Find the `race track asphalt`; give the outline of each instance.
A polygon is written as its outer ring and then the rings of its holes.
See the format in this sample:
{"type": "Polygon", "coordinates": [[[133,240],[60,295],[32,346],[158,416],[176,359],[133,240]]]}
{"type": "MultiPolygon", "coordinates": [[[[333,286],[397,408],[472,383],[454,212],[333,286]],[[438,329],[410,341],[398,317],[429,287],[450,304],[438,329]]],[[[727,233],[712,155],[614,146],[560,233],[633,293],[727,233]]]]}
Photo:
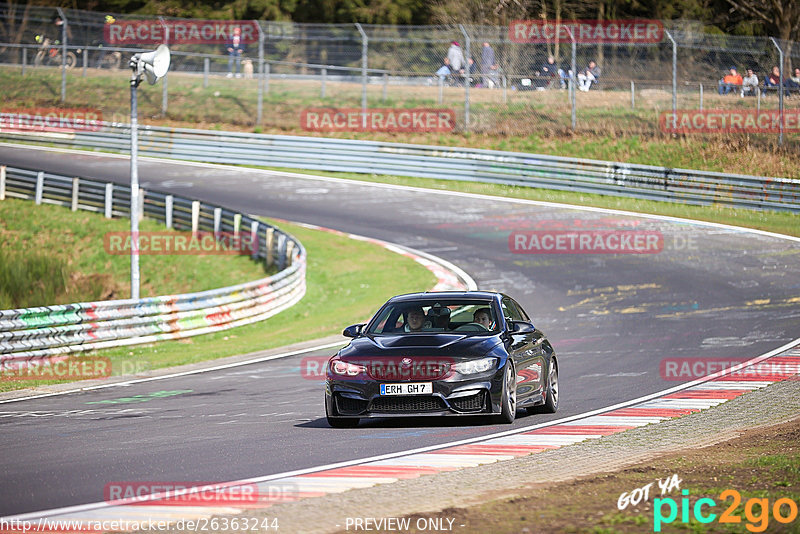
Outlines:
{"type": "MultiPolygon", "coordinates": [[[[702,357],[722,362],[753,357],[798,337],[800,330],[800,247],[796,242],[734,230],[590,211],[329,180],[291,177],[278,173],[242,168],[192,165],[140,159],[140,186],[208,201],[248,213],[319,225],[405,245],[435,254],[458,265],[474,277],[481,289],[501,290],[517,298],[551,340],[560,358],[561,406],[557,415],[520,416],[514,426],[519,427],[597,409],[679,384],[663,376],[667,359],[702,357]],[[509,236],[513,231],[565,229],[661,232],[664,250],[647,254],[521,254],[510,251],[509,236]]],[[[483,435],[509,428],[456,419],[372,420],[350,430],[329,429],[324,418],[321,382],[302,378],[299,365],[304,355],[196,375],[0,405],[0,428],[4,453],[0,458],[0,516],[104,500],[104,486],[118,481],[224,481],[283,472],[483,435]],[[115,401],[141,394],[142,402],[115,401]]],[[[27,149],[0,144],[0,164],[124,183],[129,181],[128,159],[27,149]]]]}

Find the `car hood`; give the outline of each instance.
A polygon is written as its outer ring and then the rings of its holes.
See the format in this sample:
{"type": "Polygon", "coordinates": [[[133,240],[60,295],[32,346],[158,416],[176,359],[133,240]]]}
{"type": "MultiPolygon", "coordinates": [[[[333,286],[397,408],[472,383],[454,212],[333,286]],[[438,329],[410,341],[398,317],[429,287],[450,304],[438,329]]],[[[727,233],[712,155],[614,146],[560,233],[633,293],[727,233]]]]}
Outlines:
{"type": "Polygon", "coordinates": [[[340,357],[355,357],[396,356],[401,354],[406,356],[421,355],[438,355],[456,357],[479,357],[485,354],[495,346],[501,343],[499,335],[491,336],[479,336],[449,333],[428,334],[362,336],[352,340],[350,344],[340,352],[340,357]]]}

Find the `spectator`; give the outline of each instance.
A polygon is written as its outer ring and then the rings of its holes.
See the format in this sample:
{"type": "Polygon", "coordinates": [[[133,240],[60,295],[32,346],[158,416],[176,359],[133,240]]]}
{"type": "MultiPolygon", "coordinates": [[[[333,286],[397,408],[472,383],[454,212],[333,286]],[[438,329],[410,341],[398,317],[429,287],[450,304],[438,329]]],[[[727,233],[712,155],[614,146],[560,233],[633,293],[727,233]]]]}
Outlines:
{"type": "Polygon", "coordinates": [[[472,76],[476,73],[477,67],[472,57],[468,57],[467,64],[465,71],[466,71],[466,77],[471,86],[475,86],[477,79],[472,76]]]}
{"type": "Polygon", "coordinates": [[[495,52],[488,42],[483,42],[481,68],[482,75],[481,85],[489,88],[493,88],[498,85],[497,75],[498,71],[498,66],[496,59],[495,52]]]}
{"type": "Polygon", "coordinates": [[[229,57],[228,68],[229,66],[229,72],[226,77],[231,78],[234,74],[233,68],[235,63],[235,75],[237,78],[241,78],[240,68],[241,60],[245,47],[241,37],[241,29],[237,27],[233,29],[233,34],[230,40],[226,43],[226,47],[229,57]]]}
{"type": "Polygon", "coordinates": [[[784,85],[787,95],[794,91],[800,94],[800,68],[795,68],[793,74],[784,81],[784,85]]]}
{"type": "Polygon", "coordinates": [[[447,56],[449,60],[451,70],[455,73],[463,73],[463,69],[465,64],[463,53],[460,47],[458,42],[453,41],[448,51],[447,56]]]}
{"type": "Polygon", "coordinates": [[[440,79],[444,80],[450,76],[451,76],[452,72],[450,67],[450,63],[449,58],[445,57],[443,64],[435,73],[440,79]]]}
{"type": "Polygon", "coordinates": [[[748,96],[756,96],[758,85],[758,78],[754,73],[753,69],[747,69],[746,74],[743,80],[741,95],[741,97],[748,96]]]}
{"type": "Polygon", "coordinates": [[[725,77],[719,81],[719,86],[718,91],[721,96],[737,90],[743,85],[743,78],[738,73],[736,67],[731,67],[728,74],[725,77]]]}
{"type": "Polygon", "coordinates": [[[593,83],[596,85],[601,74],[601,69],[597,66],[596,62],[592,60],[588,64],[586,69],[578,73],[577,77],[578,79],[578,87],[581,91],[588,92],[593,83]]]}
{"type": "Polygon", "coordinates": [[[550,88],[555,88],[556,84],[563,89],[566,87],[566,75],[556,62],[554,56],[550,55],[547,60],[540,68],[540,75],[547,79],[546,87],[550,88]]]}
{"type": "Polygon", "coordinates": [[[775,88],[779,87],[780,83],[780,70],[778,66],[774,66],[771,73],[765,80],[765,87],[770,87],[775,88]]]}

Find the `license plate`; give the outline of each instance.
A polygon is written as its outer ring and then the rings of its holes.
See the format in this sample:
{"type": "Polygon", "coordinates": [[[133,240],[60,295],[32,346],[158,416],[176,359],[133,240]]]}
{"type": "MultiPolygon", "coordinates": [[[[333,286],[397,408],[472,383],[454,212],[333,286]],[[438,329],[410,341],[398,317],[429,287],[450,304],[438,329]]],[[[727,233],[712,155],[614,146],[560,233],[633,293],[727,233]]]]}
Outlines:
{"type": "Polygon", "coordinates": [[[427,382],[423,383],[410,383],[388,384],[380,384],[380,395],[414,395],[433,394],[433,389],[432,382],[427,382]]]}

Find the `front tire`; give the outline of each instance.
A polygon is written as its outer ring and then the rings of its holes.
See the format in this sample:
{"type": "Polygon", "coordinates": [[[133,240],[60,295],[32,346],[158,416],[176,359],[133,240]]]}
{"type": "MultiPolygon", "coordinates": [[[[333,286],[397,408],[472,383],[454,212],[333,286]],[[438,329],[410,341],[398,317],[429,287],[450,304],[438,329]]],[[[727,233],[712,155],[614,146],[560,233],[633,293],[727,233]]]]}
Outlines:
{"type": "Polygon", "coordinates": [[[505,424],[510,424],[514,422],[516,416],[517,400],[517,390],[516,373],[510,360],[507,364],[503,380],[503,390],[501,398],[501,412],[497,417],[497,422],[505,424]]]}

